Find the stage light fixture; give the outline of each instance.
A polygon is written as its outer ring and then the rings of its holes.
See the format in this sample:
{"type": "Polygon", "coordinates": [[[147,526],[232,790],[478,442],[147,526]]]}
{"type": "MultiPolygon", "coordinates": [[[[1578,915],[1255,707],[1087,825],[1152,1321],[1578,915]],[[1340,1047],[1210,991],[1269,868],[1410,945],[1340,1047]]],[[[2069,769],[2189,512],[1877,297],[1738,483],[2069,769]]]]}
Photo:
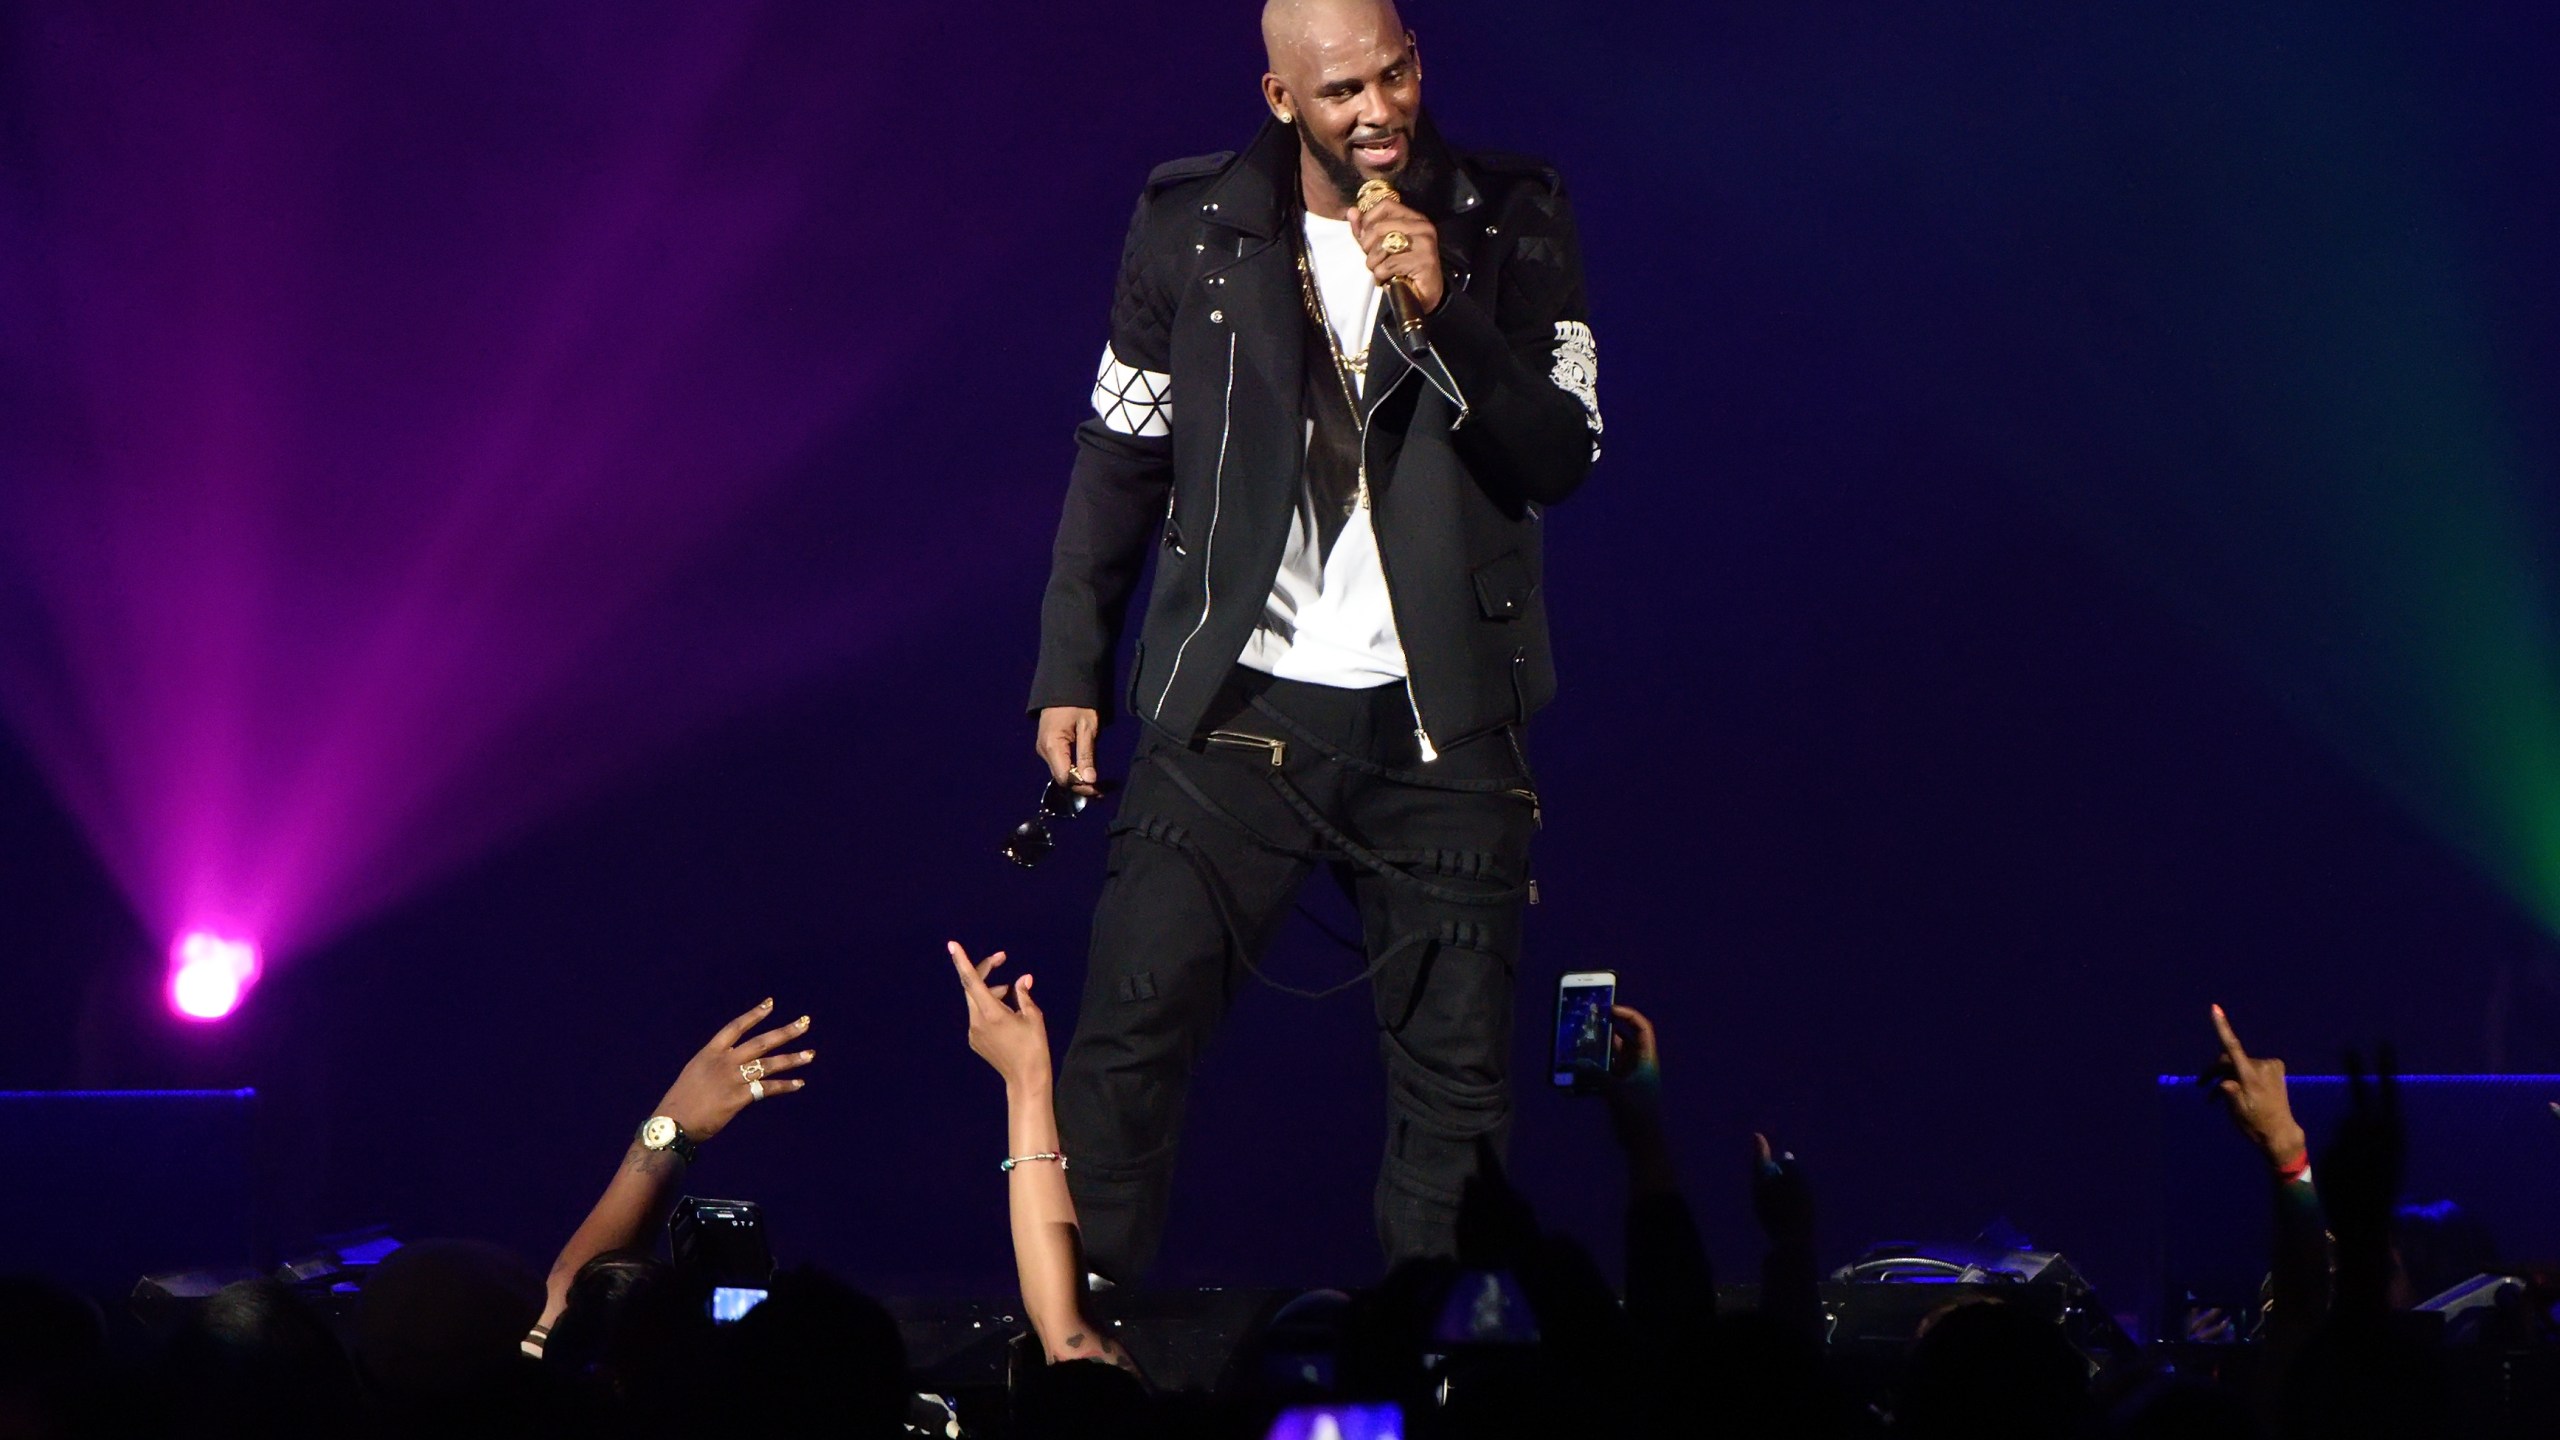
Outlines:
{"type": "Polygon", "coordinates": [[[225,1018],[236,1009],[259,974],[261,953],[254,942],[223,937],[201,929],[185,934],[172,945],[167,999],[173,1011],[184,1018],[205,1023],[225,1018]]]}

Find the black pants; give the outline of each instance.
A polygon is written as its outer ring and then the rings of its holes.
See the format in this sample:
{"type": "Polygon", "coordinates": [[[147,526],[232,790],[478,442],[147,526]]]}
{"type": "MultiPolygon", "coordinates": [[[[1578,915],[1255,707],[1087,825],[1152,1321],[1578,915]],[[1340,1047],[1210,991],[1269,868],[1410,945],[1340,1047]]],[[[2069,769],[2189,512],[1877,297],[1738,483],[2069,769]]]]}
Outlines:
{"type": "Polygon", "coordinates": [[[1057,1107],[1089,1265],[1125,1284],[1143,1276],[1160,1242],[1187,1091],[1197,1060],[1311,869],[1325,864],[1348,886],[1361,915],[1388,1094],[1388,1138],[1374,1199],[1380,1239],[1389,1262],[1451,1251],[1457,1204],[1483,1141],[1502,1151],[1511,1115],[1507,1070],[1521,917],[1537,803],[1516,732],[1498,732],[1455,746],[1425,767],[1404,685],[1357,691],[1286,681],[1238,668],[1188,746],[1158,734],[1144,740],[1114,822],[1108,877],[1097,908],[1080,1020],[1064,1062],[1057,1107]]]}

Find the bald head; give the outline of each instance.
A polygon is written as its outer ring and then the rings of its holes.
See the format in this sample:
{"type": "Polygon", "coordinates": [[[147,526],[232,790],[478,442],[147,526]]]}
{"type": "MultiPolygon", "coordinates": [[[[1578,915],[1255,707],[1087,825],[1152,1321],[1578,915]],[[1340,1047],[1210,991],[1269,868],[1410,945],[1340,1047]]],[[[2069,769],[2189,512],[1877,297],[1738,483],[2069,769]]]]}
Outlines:
{"type": "Polygon", "coordinates": [[[1302,147],[1302,175],[1309,208],[1336,214],[1368,179],[1394,179],[1412,162],[1414,126],[1421,110],[1420,65],[1412,37],[1405,29],[1392,0],[1266,0],[1262,24],[1270,70],[1262,77],[1265,100],[1275,117],[1297,129],[1302,147]]]}
{"type": "Polygon", "coordinates": [[[1320,63],[1325,52],[1369,48],[1383,41],[1401,41],[1406,33],[1392,0],[1267,0],[1262,17],[1262,29],[1270,71],[1287,77],[1304,69],[1311,60],[1320,63]]]}

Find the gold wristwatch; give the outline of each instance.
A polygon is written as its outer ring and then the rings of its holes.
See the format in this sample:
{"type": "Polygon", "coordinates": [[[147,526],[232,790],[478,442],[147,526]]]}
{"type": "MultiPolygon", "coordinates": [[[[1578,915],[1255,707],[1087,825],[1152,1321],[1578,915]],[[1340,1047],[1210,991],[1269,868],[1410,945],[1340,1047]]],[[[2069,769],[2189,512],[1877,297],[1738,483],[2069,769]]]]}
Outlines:
{"type": "Polygon", "coordinates": [[[637,1139],[642,1148],[655,1152],[671,1152],[689,1166],[696,1158],[697,1144],[673,1118],[663,1115],[651,1117],[640,1129],[637,1139]]]}

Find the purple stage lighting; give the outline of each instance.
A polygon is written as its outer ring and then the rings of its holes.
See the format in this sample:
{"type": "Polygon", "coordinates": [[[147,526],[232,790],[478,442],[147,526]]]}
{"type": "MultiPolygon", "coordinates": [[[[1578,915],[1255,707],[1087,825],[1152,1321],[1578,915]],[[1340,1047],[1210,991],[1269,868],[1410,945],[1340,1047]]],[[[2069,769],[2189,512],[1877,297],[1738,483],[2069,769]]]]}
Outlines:
{"type": "Polygon", "coordinates": [[[225,938],[204,930],[187,933],[172,946],[168,995],[171,1008],[182,1017],[199,1022],[224,1019],[236,1009],[258,977],[261,953],[253,942],[225,938]]]}
{"type": "MultiPolygon", "coordinates": [[[[956,475],[917,467],[934,404],[971,416],[1016,400],[951,370],[951,336],[981,327],[976,285],[955,298],[925,276],[1005,273],[1005,247],[1047,244],[1001,219],[1093,179],[1026,159],[1021,184],[989,172],[920,245],[881,186],[876,157],[914,148],[896,85],[920,39],[879,6],[660,7],[464,1],[323,15],[297,7],[49,8],[0,43],[0,713],[153,935],[183,935],[214,917],[279,963],[312,950],[683,740],[849,664],[997,566],[1036,552],[1040,505],[960,501],[956,475]]],[[[227,1012],[246,984],[173,955],[169,1000],[185,1014],[227,1012]]],[[[1041,400],[1071,421],[1070,386],[1041,400]]],[[[1045,460],[1017,483],[1051,485],[1045,460]]]]}

